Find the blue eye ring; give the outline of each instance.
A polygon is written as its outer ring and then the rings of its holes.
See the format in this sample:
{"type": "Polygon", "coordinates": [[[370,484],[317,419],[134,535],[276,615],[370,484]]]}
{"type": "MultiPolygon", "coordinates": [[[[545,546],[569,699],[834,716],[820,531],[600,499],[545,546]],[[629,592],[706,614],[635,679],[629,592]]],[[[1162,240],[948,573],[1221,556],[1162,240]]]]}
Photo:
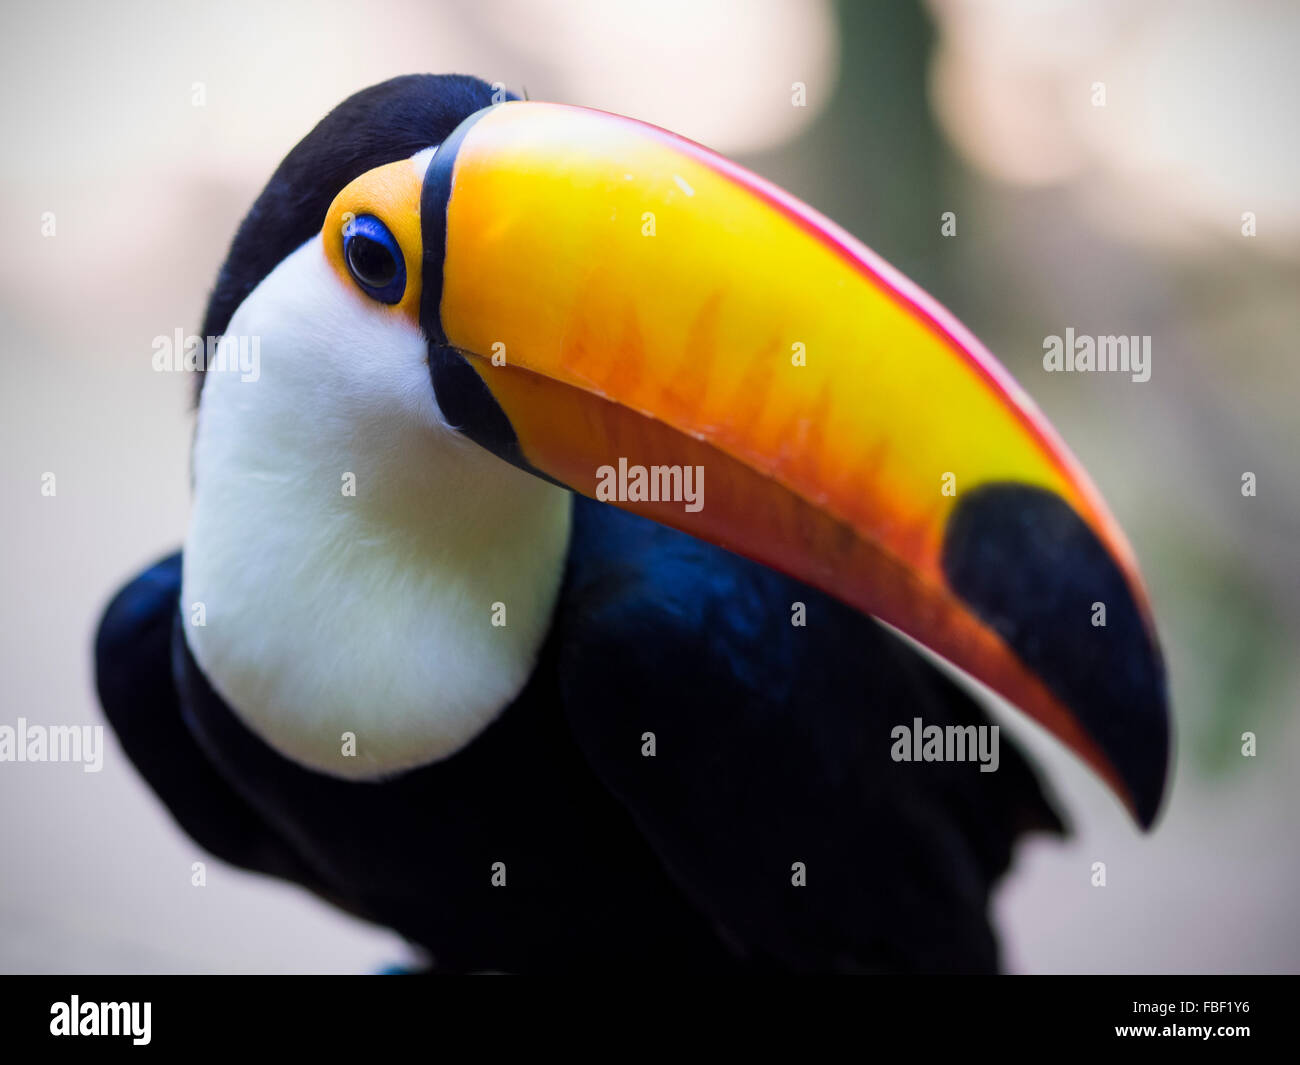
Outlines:
{"type": "Polygon", "coordinates": [[[343,258],[353,279],[366,294],[377,301],[391,305],[399,303],[406,290],[406,270],[403,254],[399,244],[385,225],[373,215],[359,215],[346,224],[343,230],[343,258]]]}

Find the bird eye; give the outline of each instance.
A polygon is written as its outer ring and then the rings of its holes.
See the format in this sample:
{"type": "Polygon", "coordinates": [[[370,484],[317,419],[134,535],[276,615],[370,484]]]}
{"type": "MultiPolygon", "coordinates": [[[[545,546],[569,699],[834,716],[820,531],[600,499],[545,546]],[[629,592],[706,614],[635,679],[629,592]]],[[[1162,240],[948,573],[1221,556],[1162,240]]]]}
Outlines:
{"type": "Polygon", "coordinates": [[[399,245],[389,230],[379,219],[369,215],[360,215],[344,226],[344,256],[350,273],[359,286],[372,298],[387,304],[396,304],[402,299],[406,285],[406,274],[403,256],[399,245]]]}

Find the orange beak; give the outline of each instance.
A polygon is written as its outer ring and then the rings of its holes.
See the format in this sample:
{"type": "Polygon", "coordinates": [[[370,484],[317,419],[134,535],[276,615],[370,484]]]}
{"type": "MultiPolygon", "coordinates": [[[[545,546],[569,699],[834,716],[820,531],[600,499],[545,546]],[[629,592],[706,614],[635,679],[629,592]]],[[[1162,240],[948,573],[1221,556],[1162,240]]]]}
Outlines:
{"type": "Polygon", "coordinates": [[[1032,402],[980,343],[943,308],[846,233],[788,195],[707,150],[659,129],[600,112],[551,104],[511,102],[472,115],[437,151],[424,178],[420,212],[424,251],[420,319],[430,339],[435,388],[444,412],[474,440],[535,473],[738,552],[828,592],[914,637],[1042,723],[1099,772],[1145,827],[1155,818],[1164,788],[1170,743],[1165,678],[1149,606],[1129,546],[1089,479],[1032,402]],[[638,493],[625,471],[647,470],[638,493]]]}

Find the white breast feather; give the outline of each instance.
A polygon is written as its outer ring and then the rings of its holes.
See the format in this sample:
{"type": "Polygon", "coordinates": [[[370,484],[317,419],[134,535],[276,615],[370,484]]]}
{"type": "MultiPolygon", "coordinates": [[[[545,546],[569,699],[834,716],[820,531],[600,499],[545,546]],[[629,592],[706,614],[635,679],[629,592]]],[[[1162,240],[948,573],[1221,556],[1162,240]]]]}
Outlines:
{"type": "Polygon", "coordinates": [[[425,341],[419,329],[347,287],[329,267],[318,236],[283,261],[240,306],[227,334],[260,338],[260,377],[246,382],[236,373],[210,373],[203,390],[194,451],[195,500],[184,556],[182,600],[190,648],[206,676],[246,725],[281,753],[308,767],[346,778],[375,778],[450,756],[479,734],[524,687],[550,623],[569,542],[570,495],[508,465],[452,431],[441,418],[430,382],[425,341]],[[344,473],[356,474],[356,497],[343,494],[344,473]],[[345,733],[355,733],[355,757],[345,756],[345,733]],[[505,626],[492,625],[497,603],[505,605],[505,626]],[[192,624],[195,603],[203,603],[205,625],[192,624]]]}

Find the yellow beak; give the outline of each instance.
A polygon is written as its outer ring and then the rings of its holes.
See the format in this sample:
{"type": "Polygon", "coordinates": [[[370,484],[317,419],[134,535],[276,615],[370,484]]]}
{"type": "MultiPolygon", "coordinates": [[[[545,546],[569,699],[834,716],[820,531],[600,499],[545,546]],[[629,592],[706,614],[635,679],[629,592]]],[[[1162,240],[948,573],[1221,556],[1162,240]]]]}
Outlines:
{"type": "Polygon", "coordinates": [[[1056,734],[1109,782],[1144,826],[1152,823],[1163,791],[1170,744],[1165,682],[1152,619],[1131,550],[1088,478],[1026,394],[974,337],[937,303],[846,233],[787,194],[700,146],[650,126],[589,109],[512,101],[475,114],[438,149],[424,179],[420,211],[424,250],[421,310],[440,404],[467,435],[508,459],[586,495],[601,498],[782,570],[904,631],[1008,699],[1056,734]]]}

